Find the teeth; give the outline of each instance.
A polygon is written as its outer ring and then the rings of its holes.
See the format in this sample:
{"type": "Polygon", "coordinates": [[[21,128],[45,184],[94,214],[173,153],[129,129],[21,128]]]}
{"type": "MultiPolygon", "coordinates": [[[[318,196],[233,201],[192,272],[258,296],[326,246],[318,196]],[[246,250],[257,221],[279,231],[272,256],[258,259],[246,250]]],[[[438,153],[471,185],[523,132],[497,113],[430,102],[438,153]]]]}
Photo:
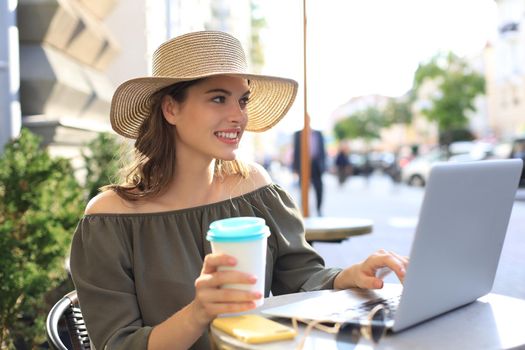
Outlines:
{"type": "Polygon", "coordinates": [[[237,133],[235,132],[218,132],[216,133],[218,137],[232,139],[236,139],[237,137],[237,133]]]}

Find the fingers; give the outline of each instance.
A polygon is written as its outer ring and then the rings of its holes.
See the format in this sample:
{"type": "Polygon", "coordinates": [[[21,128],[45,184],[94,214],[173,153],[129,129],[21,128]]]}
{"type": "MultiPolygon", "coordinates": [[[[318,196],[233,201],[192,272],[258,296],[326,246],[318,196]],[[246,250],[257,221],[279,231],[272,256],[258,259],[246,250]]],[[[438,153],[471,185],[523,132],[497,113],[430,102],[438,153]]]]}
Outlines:
{"type": "Polygon", "coordinates": [[[215,272],[219,266],[235,266],[237,262],[235,257],[220,253],[212,253],[207,255],[206,255],[204,260],[201,274],[207,274],[215,272]]]}
{"type": "Polygon", "coordinates": [[[256,276],[251,275],[246,273],[234,270],[224,270],[207,274],[203,274],[196,280],[195,284],[196,288],[217,288],[223,285],[228,284],[254,284],[257,280],[256,276]]]}
{"type": "Polygon", "coordinates": [[[383,250],[379,250],[376,263],[379,268],[385,268],[389,269],[395,273],[400,281],[403,282],[408,264],[408,259],[405,258],[396,253],[383,250]]]}
{"type": "Polygon", "coordinates": [[[398,260],[402,262],[405,268],[405,271],[408,266],[409,262],[409,257],[400,255],[395,252],[391,251],[389,253],[396,257],[398,260]]]}
{"type": "Polygon", "coordinates": [[[214,289],[207,288],[197,290],[195,298],[192,303],[194,306],[195,314],[194,318],[202,324],[207,324],[220,314],[244,312],[253,309],[257,306],[255,301],[263,297],[257,292],[247,291],[223,288],[223,289],[218,288],[214,289]]]}
{"type": "Polygon", "coordinates": [[[368,276],[364,275],[366,276],[362,276],[358,285],[360,288],[369,289],[378,289],[382,288],[384,283],[383,280],[374,276],[368,276]]]}
{"type": "Polygon", "coordinates": [[[256,308],[256,303],[253,301],[249,302],[244,302],[226,303],[209,303],[203,304],[202,308],[206,315],[207,323],[211,322],[215,318],[220,315],[225,314],[238,313],[247,311],[252,310],[256,308]]]}
{"type": "Polygon", "coordinates": [[[207,255],[204,260],[201,274],[195,281],[196,296],[195,294],[194,304],[199,315],[203,315],[206,320],[210,321],[219,314],[226,313],[232,313],[246,311],[256,307],[256,300],[260,299],[264,296],[259,292],[246,290],[228,288],[227,285],[244,285],[248,286],[256,284],[257,278],[250,274],[235,270],[236,261],[233,257],[223,254],[213,253],[207,255]]]}
{"type": "Polygon", "coordinates": [[[210,302],[221,303],[231,303],[252,302],[262,297],[261,293],[257,291],[252,291],[244,290],[229,288],[223,288],[218,290],[208,289],[202,290],[200,293],[200,297],[210,302]]]}
{"type": "Polygon", "coordinates": [[[408,266],[409,262],[409,258],[405,256],[402,256],[396,253],[391,251],[390,254],[397,259],[396,266],[397,264],[398,269],[393,269],[401,283],[403,283],[405,278],[406,270],[408,266]]]}
{"type": "Polygon", "coordinates": [[[391,271],[393,271],[401,282],[403,282],[409,261],[409,259],[396,253],[384,250],[380,250],[367,258],[361,265],[361,274],[359,280],[357,283],[359,287],[375,289],[382,288],[383,284],[382,279],[391,271]]]}

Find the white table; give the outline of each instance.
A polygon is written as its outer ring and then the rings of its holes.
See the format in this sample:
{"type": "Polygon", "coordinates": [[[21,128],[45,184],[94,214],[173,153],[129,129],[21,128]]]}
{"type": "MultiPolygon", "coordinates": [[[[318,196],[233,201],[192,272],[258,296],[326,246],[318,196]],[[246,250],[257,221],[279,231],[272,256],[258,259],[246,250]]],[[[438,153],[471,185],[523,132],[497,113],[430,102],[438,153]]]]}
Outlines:
{"type": "MultiPolygon", "coordinates": [[[[427,349],[431,350],[454,349],[525,349],[525,300],[500,295],[491,293],[470,304],[395,334],[388,334],[376,345],[364,340],[354,344],[337,341],[336,336],[316,330],[312,332],[306,341],[304,349],[338,350],[347,349],[427,349]]],[[[212,334],[217,343],[219,349],[284,349],[293,350],[302,338],[303,326],[299,335],[293,340],[254,345],[245,344],[217,330],[212,329],[212,334]]],[[[318,295],[322,293],[328,293],[332,291],[318,291],[320,292],[299,293],[267,298],[263,308],[276,306],[318,295]]]]}
{"type": "Polygon", "coordinates": [[[322,217],[308,217],[304,219],[306,241],[311,242],[321,241],[324,242],[339,242],[353,236],[367,234],[372,232],[373,224],[372,220],[359,218],[322,217]]]}

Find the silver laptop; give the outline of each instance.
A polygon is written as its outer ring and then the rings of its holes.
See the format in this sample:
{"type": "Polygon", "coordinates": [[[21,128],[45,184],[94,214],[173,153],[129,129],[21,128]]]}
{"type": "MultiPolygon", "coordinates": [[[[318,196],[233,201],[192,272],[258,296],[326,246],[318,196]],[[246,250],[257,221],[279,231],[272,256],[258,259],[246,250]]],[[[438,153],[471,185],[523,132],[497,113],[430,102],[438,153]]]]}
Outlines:
{"type": "Polygon", "coordinates": [[[260,310],[265,314],[272,316],[341,322],[348,321],[359,322],[361,313],[379,303],[386,304],[392,311],[384,326],[393,331],[399,331],[446,312],[474,301],[479,297],[489,293],[492,288],[523,164],[519,159],[506,160],[492,160],[463,163],[439,163],[432,167],[424,196],[410,256],[410,262],[403,285],[386,283],[382,290],[364,290],[354,289],[335,292],[278,307],[260,310]]]}

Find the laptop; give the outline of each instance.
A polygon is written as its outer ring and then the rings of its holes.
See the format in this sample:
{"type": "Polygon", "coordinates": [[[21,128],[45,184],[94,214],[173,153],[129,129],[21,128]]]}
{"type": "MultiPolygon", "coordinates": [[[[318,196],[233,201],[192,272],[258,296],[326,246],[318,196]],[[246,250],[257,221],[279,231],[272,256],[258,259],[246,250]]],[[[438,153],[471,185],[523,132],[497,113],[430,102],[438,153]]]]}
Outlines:
{"type": "Polygon", "coordinates": [[[432,167],[422,203],[410,255],[410,261],[403,284],[388,283],[380,290],[351,289],[328,293],[286,305],[260,310],[264,315],[336,322],[367,322],[364,313],[379,303],[391,310],[384,326],[389,330],[397,332],[469,303],[490,292],[493,284],[523,164],[520,159],[512,159],[457,163],[438,163],[432,167]]]}

